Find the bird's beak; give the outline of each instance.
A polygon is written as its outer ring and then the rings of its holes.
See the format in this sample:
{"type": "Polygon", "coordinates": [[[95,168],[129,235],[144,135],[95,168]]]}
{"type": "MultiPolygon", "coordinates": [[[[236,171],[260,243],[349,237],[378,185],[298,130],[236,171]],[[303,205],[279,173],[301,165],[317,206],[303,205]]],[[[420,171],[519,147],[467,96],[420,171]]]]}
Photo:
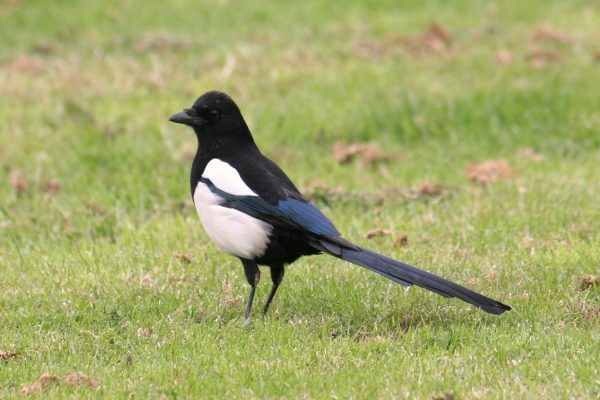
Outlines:
{"type": "Polygon", "coordinates": [[[197,118],[190,116],[186,111],[182,111],[173,115],[169,118],[169,121],[176,123],[192,126],[198,125],[201,121],[197,118]]]}

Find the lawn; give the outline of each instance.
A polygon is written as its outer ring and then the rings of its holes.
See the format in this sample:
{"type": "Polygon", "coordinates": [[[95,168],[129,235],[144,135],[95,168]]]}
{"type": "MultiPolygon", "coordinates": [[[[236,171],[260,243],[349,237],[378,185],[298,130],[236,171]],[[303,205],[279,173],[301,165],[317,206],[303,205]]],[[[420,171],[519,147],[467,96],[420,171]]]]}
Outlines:
{"type": "MultiPolygon", "coordinates": [[[[0,398],[441,398],[597,398],[600,394],[600,205],[600,4],[592,1],[354,1],[252,2],[176,0],[169,4],[126,1],[6,1],[0,3],[0,314],[0,398]],[[405,289],[367,270],[324,256],[305,258],[292,265],[266,319],[256,311],[251,325],[244,325],[243,313],[248,290],[239,261],[218,251],[203,232],[191,202],[188,174],[196,143],[189,129],[167,122],[169,115],[191,105],[197,96],[210,89],[224,90],[238,102],[263,152],[278,163],[306,194],[332,219],[346,238],[463,284],[514,307],[499,318],[418,288],[405,289]],[[339,154],[355,143],[367,149],[348,161],[339,154]]],[[[255,312],[266,298],[270,283],[264,270],[255,312]]]]}

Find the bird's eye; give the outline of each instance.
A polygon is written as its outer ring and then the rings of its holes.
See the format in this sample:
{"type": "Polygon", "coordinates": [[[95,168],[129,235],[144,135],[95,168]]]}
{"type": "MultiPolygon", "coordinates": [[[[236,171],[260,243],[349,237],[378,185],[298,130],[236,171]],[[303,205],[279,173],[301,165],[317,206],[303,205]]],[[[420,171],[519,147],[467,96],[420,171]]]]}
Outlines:
{"type": "Polygon", "coordinates": [[[219,110],[215,109],[211,109],[209,113],[211,120],[215,120],[219,118],[220,118],[221,114],[219,110]]]}

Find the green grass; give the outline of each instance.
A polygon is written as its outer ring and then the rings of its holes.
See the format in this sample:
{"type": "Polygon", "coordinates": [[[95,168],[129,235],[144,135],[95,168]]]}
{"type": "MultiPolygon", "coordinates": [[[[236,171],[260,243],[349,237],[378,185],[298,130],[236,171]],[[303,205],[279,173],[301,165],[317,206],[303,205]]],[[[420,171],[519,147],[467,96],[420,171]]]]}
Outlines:
{"type": "MultiPolygon", "coordinates": [[[[0,398],[22,397],[21,388],[45,372],[61,376],[80,371],[100,383],[95,391],[58,382],[32,395],[39,398],[433,398],[453,394],[455,398],[592,398],[600,396],[600,293],[597,287],[579,291],[578,278],[600,271],[600,125],[599,4],[591,1],[440,1],[316,2],[250,2],[178,0],[167,6],[140,2],[4,1],[0,8],[0,170],[0,349],[23,356],[0,363],[0,398]],[[238,260],[219,252],[206,238],[192,207],[188,184],[189,160],[182,149],[195,146],[192,132],[166,122],[169,115],[191,104],[197,95],[214,88],[228,91],[240,105],[262,151],[280,164],[305,191],[317,185],[337,190],[317,202],[348,239],[460,282],[513,306],[513,311],[496,318],[456,300],[445,299],[420,289],[405,290],[379,276],[324,256],[305,258],[292,265],[267,319],[256,315],[251,326],[243,326],[243,308],[248,289],[238,260]],[[333,144],[337,141],[374,141],[397,157],[376,165],[337,164],[332,157],[333,144]],[[485,187],[466,178],[467,165],[502,158],[513,168],[511,176],[485,187]],[[435,20],[453,35],[450,47],[437,52],[409,44],[435,20]],[[545,27],[561,33],[565,42],[542,39],[537,45],[562,56],[539,69],[530,55],[533,32],[545,27]],[[448,187],[441,196],[412,199],[400,195],[423,182],[441,183],[448,187]],[[513,62],[502,66],[493,59],[500,48],[512,52],[513,62]],[[388,228],[393,235],[365,240],[367,230],[388,228]],[[407,233],[408,247],[394,246],[394,235],[407,233]],[[27,188],[18,195],[14,186],[18,170],[27,188]],[[56,194],[43,191],[50,179],[61,184],[56,194]],[[527,147],[544,158],[537,161],[521,155],[527,147]],[[178,253],[190,254],[191,264],[174,256],[178,253]]],[[[270,282],[264,273],[257,299],[265,300],[270,282]]]]}

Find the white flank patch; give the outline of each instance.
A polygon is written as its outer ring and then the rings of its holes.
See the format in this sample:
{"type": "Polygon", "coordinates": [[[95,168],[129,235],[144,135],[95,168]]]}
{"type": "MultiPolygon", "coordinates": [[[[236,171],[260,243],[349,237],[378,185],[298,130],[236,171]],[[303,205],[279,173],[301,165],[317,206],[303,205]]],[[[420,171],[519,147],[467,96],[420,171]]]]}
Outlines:
{"type": "MultiPolygon", "coordinates": [[[[240,211],[220,205],[223,201],[219,196],[211,192],[206,184],[198,182],[194,195],[195,206],[202,224],[209,237],[214,241],[217,246],[227,253],[246,259],[253,259],[263,255],[269,242],[269,236],[272,228],[270,224],[252,217],[240,211]]],[[[257,196],[243,181],[238,173],[231,165],[218,159],[213,159],[208,163],[202,176],[210,180],[218,188],[230,194],[257,196]]]]}

